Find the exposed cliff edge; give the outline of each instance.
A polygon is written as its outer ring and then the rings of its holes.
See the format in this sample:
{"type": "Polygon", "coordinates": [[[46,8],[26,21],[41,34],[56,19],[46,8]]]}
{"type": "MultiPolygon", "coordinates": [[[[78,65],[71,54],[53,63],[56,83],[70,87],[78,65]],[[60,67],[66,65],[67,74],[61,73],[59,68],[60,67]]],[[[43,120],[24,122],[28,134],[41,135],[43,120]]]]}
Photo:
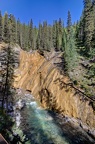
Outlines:
{"type": "Polygon", "coordinates": [[[19,68],[15,70],[14,79],[15,77],[14,86],[17,88],[23,88],[30,91],[34,95],[36,99],[40,101],[45,108],[56,110],[67,116],[76,118],[80,120],[84,123],[93,128],[95,128],[95,113],[92,107],[91,102],[91,101],[87,99],[80,93],[76,89],[69,85],[66,84],[71,82],[70,81],[68,77],[63,74],[60,73],[60,72],[54,63],[58,57],[58,55],[49,59],[46,59],[41,55],[37,52],[31,53],[26,52],[22,50],[20,52],[20,63],[19,68]]]}

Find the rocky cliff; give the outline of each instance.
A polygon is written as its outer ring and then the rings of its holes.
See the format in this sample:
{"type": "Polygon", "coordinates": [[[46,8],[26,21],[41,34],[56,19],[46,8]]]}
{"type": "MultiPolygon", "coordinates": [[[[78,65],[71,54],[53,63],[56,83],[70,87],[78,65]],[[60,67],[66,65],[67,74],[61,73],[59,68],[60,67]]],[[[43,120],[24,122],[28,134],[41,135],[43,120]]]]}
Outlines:
{"type": "Polygon", "coordinates": [[[53,56],[50,58],[47,57],[47,59],[43,56],[38,53],[38,52],[29,53],[22,50],[20,52],[20,64],[18,69],[15,69],[14,76],[15,81],[14,82],[14,87],[19,88],[24,88],[25,90],[29,90],[34,95],[37,100],[39,100],[43,107],[58,111],[61,113],[70,117],[73,117],[77,119],[82,121],[82,123],[84,123],[91,127],[94,127],[95,129],[95,112],[92,107],[91,102],[90,100],[86,98],[83,94],[76,90],[70,83],[70,81],[68,77],[64,74],[63,75],[55,64],[60,54],[56,54],[56,56],[53,56]]]}

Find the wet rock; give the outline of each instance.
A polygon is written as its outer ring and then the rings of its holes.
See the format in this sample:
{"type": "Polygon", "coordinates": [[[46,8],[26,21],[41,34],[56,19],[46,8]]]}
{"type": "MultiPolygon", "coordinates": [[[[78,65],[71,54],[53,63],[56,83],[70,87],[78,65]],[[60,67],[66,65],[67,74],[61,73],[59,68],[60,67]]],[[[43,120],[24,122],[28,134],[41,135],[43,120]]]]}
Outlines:
{"type": "Polygon", "coordinates": [[[20,99],[16,102],[15,106],[15,110],[16,109],[20,110],[25,107],[25,101],[21,99],[20,99]]]}

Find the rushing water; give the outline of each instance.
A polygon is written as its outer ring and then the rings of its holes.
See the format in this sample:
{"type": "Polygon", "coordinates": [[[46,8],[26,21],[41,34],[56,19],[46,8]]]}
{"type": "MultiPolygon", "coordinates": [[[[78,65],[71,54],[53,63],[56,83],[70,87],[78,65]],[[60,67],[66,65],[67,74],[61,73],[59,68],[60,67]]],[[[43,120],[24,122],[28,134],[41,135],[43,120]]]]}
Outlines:
{"type": "Polygon", "coordinates": [[[28,144],[94,144],[94,142],[88,138],[86,134],[85,134],[79,130],[80,131],[75,130],[72,126],[69,125],[64,123],[64,127],[59,125],[59,121],[58,120],[53,112],[48,112],[50,111],[45,110],[38,105],[35,100],[32,100],[31,102],[27,104],[26,108],[24,108],[21,114],[22,116],[21,128],[29,140],[28,144]]]}

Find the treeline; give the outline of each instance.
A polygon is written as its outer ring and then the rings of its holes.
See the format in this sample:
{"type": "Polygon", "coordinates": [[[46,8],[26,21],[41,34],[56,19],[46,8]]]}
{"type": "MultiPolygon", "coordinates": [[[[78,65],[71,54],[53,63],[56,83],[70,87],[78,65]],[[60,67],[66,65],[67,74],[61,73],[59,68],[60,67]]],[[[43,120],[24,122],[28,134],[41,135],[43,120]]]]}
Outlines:
{"type": "Polygon", "coordinates": [[[39,23],[38,29],[36,26],[34,26],[32,19],[30,21],[28,25],[24,23],[23,25],[18,18],[18,21],[12,14],[8,15],[8,13],[5,13],[3,17],[0,11],[0,39],[1,43],[3,41],[6,43],[16,43],[20,45],[22,49],[29,51],[34,50],[49,51],[53,50],[58,51],[65,51],[65,57],[67,65],[67,67],[72,67],[73,65],[72,61],[73,53],[76,55],[75,42],[75,30],[76,24],[72,25],[71,19],[71,15],[69,11],[68,12],[67,23],[67,27],[64,27],[64,23],[62,19],[60,17],[59,20],[55,20],[52,25],[49,25],[46,20],[42,23],[39,23]]]}
{"type": "Polygon", "coordinates": [[[62,49],[62,45],[63,27],[63,23],[61,19],[57,20],[53,22],[53,25],[48,25],[47,21],[44,21],[42,25],[42,23],[39,23],[39,27],[37,29],[33,24],[32,18],[30,21],[28,25],[24,23],[22,24],[19,19],[17,21],[13,14],[8,15],[8,13],[4,13],[6,14],[2,17],[1,11],[0,14],[0,41],[3,41],[7,43],[16,43],[20,45],[22,49],[27,50],[32,50],[41,49],[45,50],[50,51],[51,49],[60,50],[62,49]]]}
{"type": "Polygon", "coordinates": [[[0,11],[0,41],[3,41],[7,43],[16,43],[20,45],[22,49],[30,51],[31,50],[42,50],[49,51],[53,50],[58,51],[62,51],[64,52],[65,66],[68,71],[72,71],[72,70],[77,63],[78,59],[78,55],[80,55],[86,58],[93,58],[95,54],[95,0],[83,0],[84,7],[82,15],[79,21],[73,24],[72,24],[70,11],[68,11],[67,21],[67,25],[65,27],[62,19],[61,19],[53,21],[53,25],[49,25],[46,20],[42,23],[41,24],[40,22],[38,27],[34,26],[32,19],[30,20],[29,24],[21,23],[19,19],[17,21],[16,19],[12,14],[8,15],[6,12],[4,16],[3,17],[0,11]]]}

